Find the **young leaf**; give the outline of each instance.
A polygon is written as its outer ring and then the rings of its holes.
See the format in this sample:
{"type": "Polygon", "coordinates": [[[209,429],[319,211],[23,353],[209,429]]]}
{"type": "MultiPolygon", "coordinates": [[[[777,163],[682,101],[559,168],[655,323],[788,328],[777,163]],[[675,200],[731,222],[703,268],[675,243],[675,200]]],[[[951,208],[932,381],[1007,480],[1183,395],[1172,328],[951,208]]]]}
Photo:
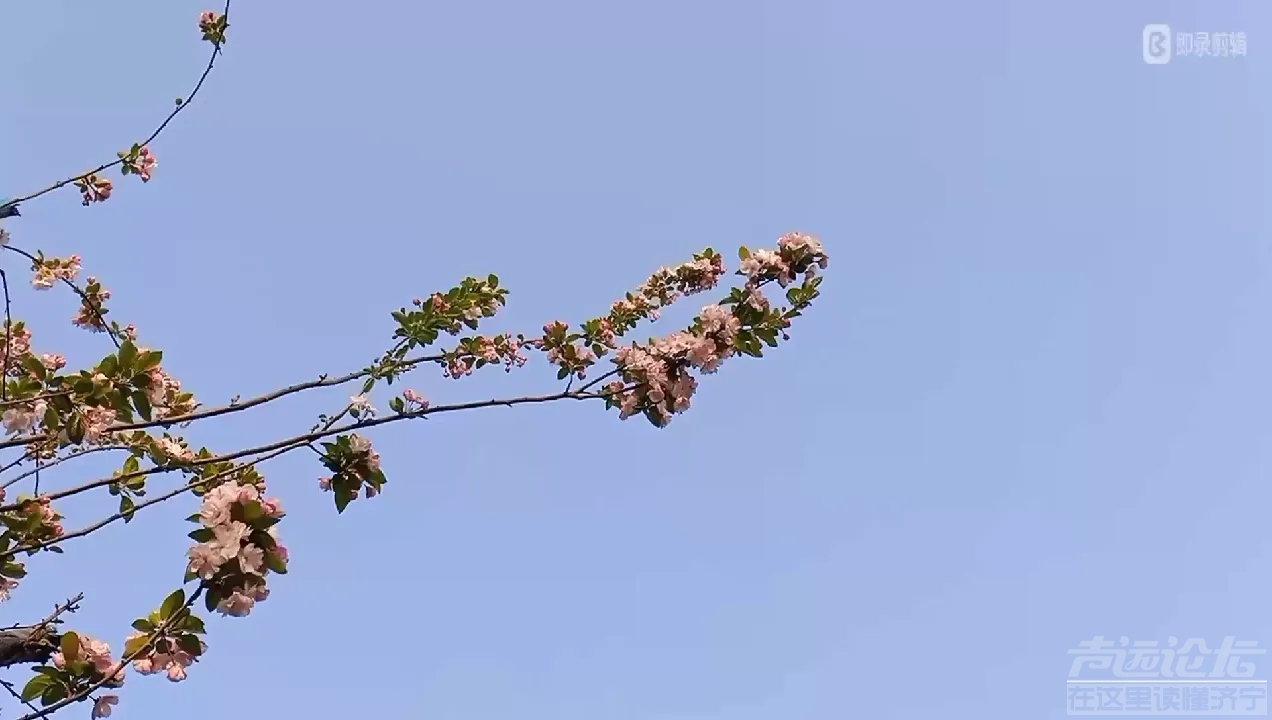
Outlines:
{"type": "Polygon", "coordinates": [[[123,517],[125,524],[129,523],[133,518],[135,513],[135,503],[130,496],[124,495],[120,497],[119,510],[119,514],[123,517]]]}
{"type": "Polygon", "coordinates": [[[80,642],[78,636],[75,632],[67,632],[61,637],[60,648],[61,652],[66,662],[70,662],[79,657],[80,647],[80,642]]]}
{"type": "Polygon", "coordinates": [[[125,643],[123,651],[124,657],[133,657],[143,649],[149,642],[151,638],[147,635],[141,635],[130,639],[125,643]]]}
{"type": "Polygon", "coordinates": [[[30,679],[24,687],[21,693],[21,699],[25,702],[29,702],[42,695],[44,691],[53,685],[55,681],[52,677],[44,674],[38,674],[30,679]]]}
{"type": "Polygon", "coordinates": [[[160,608],[160,615],[165,620],[171,617],[179,610],[183,608],[186,600],[185,593],[183,588],[178,588],[167,597],[163,602],[160,608]]]}

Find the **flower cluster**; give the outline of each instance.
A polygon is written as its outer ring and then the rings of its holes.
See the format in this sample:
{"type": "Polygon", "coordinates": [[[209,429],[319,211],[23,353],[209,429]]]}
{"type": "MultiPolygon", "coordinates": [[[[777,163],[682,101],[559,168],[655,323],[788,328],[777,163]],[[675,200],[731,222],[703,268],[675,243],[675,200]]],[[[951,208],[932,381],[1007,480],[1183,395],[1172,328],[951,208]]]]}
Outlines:
{"type": "Polygon", "coordinates": [[[641,413],[656,427],[665,427],[674,415],[688,409],[698,384],[690,369],[705,373],[714,373],[725,359],[740,353],[756,356],[761,354],[761,343],[776,347],[779,332],[786,339],[785,327],[817,296],[818,269],[827,267],[828,259],[819,241],[809,235],[794,233],[779,238],[777,250],[760,250],[752,254],[744,247],[738,252],[743,262],[739,273],[747,277],[745,289],[733,291],[722,303],[705,306],[689,328],[642,344],[634,343],[617,351],[614,360],[622,378],[606,385],[607,406],[619,408],[620,419],[641,413]],[[777,311],[770,308],[760,289],[767,282],[775,281],[783,287],[790,285],[798,274],[804,274],[804,285],[786,292],[793,308],[777,311]]]}
{"type": "MultiPolygon", "coordinates": [[[[170,375],[159,364],[146,370],[147,382],[146,395],[153,408],[153,413],[156,419],[163,419],[181,416],[193,412],[196,402],[192,393],[183,392],[180,381],[170,375]]],[[[140,352],[148,352],[143,349],[139,349],[140,352]]]]}
{"type": "Polygon", "coordinates": [[[60,649],[51,656],[50,661],[56,670],[69,671],[92,683],[110,678],[102,685],[110,687],[120,687],[124,682],[125,663],[112,658],[110,646],[105,642],[86,635],[67,633],[62,638],[60,649]]]}
{"type": "Polygon", "coordinates": [[[33,287],[41,290],[51,288],[57,280],[73,281],[81,268],[81,256],[73,254],[67,258],[45,258],[37,256],[33,264],[34,277],[32,281],[33,287]]]}
{"type": "Polygon", "coordinates": [[[143,182],[147,182],[151,179],[153,171],[157,166],[156,158],[147,146],[135,144],[128,150],[118,152],[121,164],[122,175],[136,174],[143,182]]]}
{"type": "Polygon", "coordinates": [[[365,393],[351,397],[350,401],[349,410],[350,414],[356,419],[373,419],[376,415],[376,411],[374,406],[369,397],[365,393]]]}
{"type": "MultiPolygon", "coordinates": [[[[604,348],[593,349],[584,344],[586,340],[584,335],[570,334],[568,325],[561,321],[552,321],[543,326],[543,336],[527,343],[545,352],[547,360],[558,368],[558,380],[574,374],[579,379],[585,378],[587,369],[597,361],[599,353],[604,352],[604,348]]],[[[604,329],[608,334],[607,338],[611,343],[614,337],[607,320],[604,329]]]]}
{"type": "Polygon", "coordinates": [[[743,249],[740,253],[743,257],[738,273],[747,276],[747,287],[752,288],[758,287],[762,282],[775,280],[783,289],[792,283],[797,275],[804,274],[806,280],[810,280],[817,275],[817,269],[826,269],[829,260],[820,241],[813,236],[801,233],[790,233],[779,238],[777,250],[757,250],[753,254],[743,249]]]}
{"type": "Polygon", "coordinates": [[[94,277],[89,276],[85,287],[82,292],[81,305],[76,314],[71,320],[74,325],[87,329],[92,332],[103,332],[108,329],[104,316],[110,312],[105,307],[105,301],[111,297],[111,292],[101,286],[100,282],[94,277]]]}
{"type": "Polygon", "coordinates": [[[48,405],[45,400],[41,399],[30,402],[9,406],[0,416],[0,422],[8,434],[26,433],[32,430],[35,426],[45,415],[48,405]]]}
{"type": "Polygon", "coordinates": [[[613,304],[608,314],[582,323],[580,332],[571,333],[564,322],[554,321],[544,325],[542,336],[526,343],[546,353],[547,360],[558,368],[558,380],[572,375],[580,379],[586,378],[587,369],[612,350],[618,348],[618,338],[637,326],[644,319],[657,320],[661,310],[683,297],[700,293],[715,287],[725,272],[723,258],[709,247],[701,253],[695,254],[692,260],[671,268],[661,268],[644,281],[638,288],[613,304]]]}
{"type": "Polygon", "coordinates": [[[380,457],[366,438],[357,434],[337,436],[335,442],[322,443],[324,450],[321,463],[333,474],[319,479],[320,489],[333,492],[337,511],[342,513],[349,503],[358,497],[358,493],[365,487],[364,493],[367,498],[375,497],[381,490],[386,481],[380,465],[380,457]]]}
{"type": "MultiPolygon", "coordinates": [[[[65,533],[61,521],[64,517],[52,507],[48,494],[37,497],[21,497],[12,511],[0,513],[0,523],[8,528],[6,535],[20,543],[27,544],[46,541],[59,537],[65,533]]],[[[3,559],[12,560],[9,555],[3,559]]]]}
{"type": "Polygon", "coordinates": [[[183,439],[164,434],[161,438],[153,440],[153,452],[157,460],[178,464],[192,461],[197,458],[197,454],[189,448],[183,439]]]}
{"type": "Polygon", "coordinates": [[[658,309],[670,305],[681,297],[696,294],[714,288],[725,271],[722,257],[709,248],[702,253],[694,255],[693,260],[672,268],[661,268],[647,279],[634,294],[629,293],[626,298],[615,303],[611,310],[611,321],[616,325],[626,325],[626,318],[640,319],[647,316],[655,320],[658,316],[658,309]]]}
{"type": "Polygon", "coordinates": [[[443,375],[448,378],[457,379],[469,375],[476,369],[491,364],[503,364],[507,371],[524,365],[529,358],[521,352],[525,339],[521,336],[513,336],[506,333],[491,337],[481,336],[461,338],[454,349],[446,353],[443,375]]]}
{"type": "Polygon", "coordinates": [[[426,300],[416,298],[411,302],[415,309],[410,310],[403,308],[391,314],[399,325],[393,336],[402,340],[390,359],[402,359],[410,349],[431,344],[444,332],[453,336],[458,334],[463,328],[476,329],[481,318],[494,316],[502,305],[506,302],[507,290],[498,286],[499,278],[492,274],[484,280],[468,276],[457,286],[445,293],[435,293],[426,300]]]}
{"type": "Polygon", "coordinates": [[[125,640],[125,657],[132,659],[134,670],[143,675],[163,673],[173,682],[179,682],[187,677],[187,670],[207,650],[207,644],[198,636],[207,632],[202,619],[190,612],[183,588],[179,589],[168,596],[158,610],[152,612],[145,618],[138,618],[132,625],[135,631],[125,640]]]}
{"type": "Polygon", "coordinates": [[[113,186],[110,180],[99,176],[93,172],[74,181],[74,186],[81,192],[82,205],[87,206],[93,203],[106,201],[111,195],[113,186]]]}
{"type": "MultiPolygon", "coordinates": [[[[100,640],[73,632],[60,635],[57,648],[50,658],[51,665],[34,667],[35,674],[26,684],[20,694],[21,700],[28,703],[38,698],[45,707],[66,699],[83,695],[98,687],[118,688],[124,684],[125,663],[112,657],[109,645],[100,640]]],[[[118,702],[114,695],[106,695],[95,703],[92,718],[109,716],[109,706],[118,702]],[[113,703],[107,698],[115,698],[113,703]]]]}
{"type": "Polygon", "coordinates": [[[391,409],[398,414],[423,412],[429,408],[430,404],[428,400],[421,394],[413,389],[408,388],[402,391],[401,397],[392,398],[389,403],[391,409]]]}
{"type": "Polygon", "coordinates": [[[218,46],[223,45],[226,41],[226,31],[228,24],[226,16],[210,11],[205,11],[200,14],[199,23],[199,29],[203,34],[202,39],[218,46]]]}
{"type": "Polygon", "coordinates": [[[7,347],[2,349],[10,364],[7,374],[14,375],[25,375],[22,365],[26,357],[30,355],[32,334],[23,321],[14,321],[7,333],[0,327],[0,335],[5,337],[7,347]]]}
{"type": "Polygon", "coordinates": [[[257,485],[231,481],[213,487],[204,495],[200,512],[188,518],[203,525],[188,535],[197,543],[188,552],[187,580],[201,578],[207,588],[207,606],[225,615],[247,616],[255,603],[267,599],[266,575],[270,572],[285,573],[288,556],[287,548],[278,542],[276,524],[284,515],[280,501],[263,497],[257,485]]]}

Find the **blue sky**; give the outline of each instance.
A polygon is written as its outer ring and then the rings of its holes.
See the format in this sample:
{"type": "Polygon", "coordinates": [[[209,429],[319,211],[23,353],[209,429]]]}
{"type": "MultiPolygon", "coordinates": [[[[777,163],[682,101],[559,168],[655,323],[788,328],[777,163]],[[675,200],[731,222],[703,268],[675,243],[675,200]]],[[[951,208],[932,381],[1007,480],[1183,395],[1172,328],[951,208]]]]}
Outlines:
{"type": "MultiPolygon", "coordinates": [[[[74,253],[115,292],[113,311],[166,353],[165,364],[208,404],[363,365],[389,343],[391,310],[471,274],[498,273],[513,295],[491,330],[532,331],[548,320],[594,317],[651,271],[710,245],[727,253],[797,229],[820,235],[833,259],[821,301],[769,359],[734,361],[703,385],[692,410],[663,431],[583,405],[491,409],[390,428],[376,435],[390,481],[386,495],[336,518],[312,457],[296,454],[262,468],[291,513],[280,529],[293,550],[292,571],[250,618],[211,621],[210,652],[183,684],[131,676],[118,716],[212,718],[234,713],[453,720],[745,720],[777,718],[1010,718],[1063,716],[1067,650],[1092,635],[1272,640],[1268,521],[1272,390],[1272,250],[1266,206],[1272,19],[1260,3],[1145,2],[873,3],[801,1],[364,3],[242,3],[233,11],[228,50],[199,99],[153,147],[161,165],[149,186],[120,177],[114,199],[86,210],[71,189],[29,204],[9,227],[19,247],[74,253]],[[1247,32],[1248,57],[1142,62],[1141,28],[1155,21],[1192,31],[1247,32]]],[[[101,162],[148,132],[198,74],[205,56],[190,1],[93,4],[51,0],[5,8],[0,53],[11,75],[0,119],[0,194],[17,195],[101,162]]],[[[188,498],[31,562],[33,577],[0,612],[2,623],[30,621],[75,590],[89,593],[76,624],[115,643],[181,579],[188,498]]],[[[224,451],[300,432],[348,397],[335,391],[197,427],[190,439],[224,451]]],[[[71,297],[16,291],[16,313],[35,324],[37,347],[93,362],[107,345],[70,327],[71,297]]],[[[508,376],[496,371],[456,383],[426,371],[411,385],[440,402],[556,389],[550,370],[538,362],[508,376]]],[[[90,521],[105,499],[67,505],[71,526],[90,521]]]]}

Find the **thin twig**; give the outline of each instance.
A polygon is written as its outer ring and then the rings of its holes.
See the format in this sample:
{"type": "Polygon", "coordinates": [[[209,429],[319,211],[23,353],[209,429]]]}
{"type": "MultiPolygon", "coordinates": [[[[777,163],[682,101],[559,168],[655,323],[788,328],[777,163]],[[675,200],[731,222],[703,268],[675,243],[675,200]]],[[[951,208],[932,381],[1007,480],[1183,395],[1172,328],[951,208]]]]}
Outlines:
{"type": "MultiPolygon", "coordinates": [[[[154,141],[177,115],[190,105],[199,92],[214,66],[215,60],[221,52],[221,43],[214,43],[212,52],[205,68],[194,88],[184,100],[182,104],[176,106],[141,145],[145,146],[154,141]]],[[[17,197],[0,204],[0,210],[34,199],[86,178],[114,167],[122,163],[124,158],[117,158],[92,170],[55,183],[43,189],[24,196],[17,197]]],[[[222,14],[228,18],[231,0],[227,0],[222,14]]]]}
{"type": "MultiPolygon", "coordinates": [[[[306,390],[341,385],[373,374],[380,368],[368,368],[333,378],[322,376],[316,380],[299,383],[250,399],[195,412],[148,421],[116,425],[109,428],[106,432],[111,433],[125,432],[161,426],[168,427],[242,411],[306,390]]],[[[444,361],[445,356],[441,354],[411,358],[393,363],[390,367],[395,370],[408,369],[421,364],[444,361]]],[[[0,449],[22,446],[50,439],[47,434],[37,434],[0,442],[0,449]]]]}
{"type": "MultiPolygon", "coordinates": [[[[426,416],[433,413],[485,407],[543,403],[566,399],[584,400],[605,398],[603,394],[575,392],[471,402],[447,406],[439,406],[413,412],[356,422],[336,428],[329,427],[281,441],[221,456],[195,461],[200,465],[226,461],[253,455],[264,456],[206,478],[195,477],[185,485],[162,495],[156,496],[134,506],[126,515],[130,516],[142,509],[184,493],[199,485],[209,484],[261,462],[307,446],[314,441],[352,431],[426,416]]],[[[15,547],[4,554],[11,556],[58,545],[67,540],[82,537],[126,517],[120,512],[80,529],[49,540],[15,547]]],[[[183,466],[153,468],[93,482],[65,491],[49,494],[49,499],[56,499],[137,476],[186,468],[196,463],[188,463],[183,466]]],[[[0,512],[10,511],[19,508],[15,505],[0,507],[0,512]]]]}

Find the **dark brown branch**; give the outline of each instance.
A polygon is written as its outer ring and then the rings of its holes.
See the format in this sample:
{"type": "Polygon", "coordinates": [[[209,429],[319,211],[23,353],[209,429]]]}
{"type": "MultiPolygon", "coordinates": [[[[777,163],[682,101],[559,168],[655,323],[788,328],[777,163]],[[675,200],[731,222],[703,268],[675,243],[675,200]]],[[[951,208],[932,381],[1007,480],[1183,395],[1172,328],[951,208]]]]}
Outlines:
{"type": "Polygon", "coordinates": [[[0,667],[6,667],[18,664],[47,662],[52,653],[57,651],[61,636],[50,627],[59,622],[59,616],[67,612],[74,612],[83,598],[83,592],[57,607],[39,623],[32,626],[15,626],[0,630],[0,667]]]}
{"type": "MultiPolygon", "coordinates": [[[[199,92],[213,68],[217,57],[221,51],[221,43],[215,43],[205,68],[193,89],[181,104],[177,105],[141,145],[145,146],[154,141],[167,127],[177,115],[190,105],[199,92]]],[[[81,180],[119,165],[123,162],[124,158],[118,158],[89,171],[57,182],[41,190],[11,199],[0,205],[1,210],[39,197],[81,180]]],[[[228,17],[230,8],[230,0],[226,0],[222,15],[228,17]]]]}

